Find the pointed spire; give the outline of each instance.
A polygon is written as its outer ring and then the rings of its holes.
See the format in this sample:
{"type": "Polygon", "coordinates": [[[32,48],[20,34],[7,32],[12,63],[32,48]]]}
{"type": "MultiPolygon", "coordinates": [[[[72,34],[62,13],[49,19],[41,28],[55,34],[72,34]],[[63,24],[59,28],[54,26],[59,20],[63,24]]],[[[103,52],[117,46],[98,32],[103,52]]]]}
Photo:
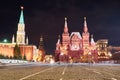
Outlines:
{"type": "Polygon", "coordinates": [[[28,46],[29,41],[28,40],[28,36],[26,39],[26,43],[28,46]]]}
{"type": "Polygon", "coordinates": [[[13,34],[12,41],[12,43],[15,43],[15,39],[13,34]]]}
{"type": "Polygon", "coordinates": [[[88,31],[86,19],[86,17],[84,17],[84,32],[87,33],[88,31]]]}
{"type": "Polygon", "coordinates": [[[24,18],[23,11],[24,7],[22,5],[21,8],[21,12],[20,16],[19,23],[24,24],[24,18]]]}
{"type": "Polygon", "coordinates": [[[65,16],[65,19],[64,30],[65,33],[68,33],[68,29],[67,22],[67,18],[65,16]]]}
{"type": "Polygon", "coordinates": [[[91,35],[91,45],[95,45],[95,42],[93,38],[93,35],[91,35]]]}
{"type": "Polygon", "coordinates": [[[67,18],[65,16],[65,27],[67,27],[67,18]]]}
{"type": "Polygon", "coordinates": [[[86,17],[84,17],[84,26],[88,27],[87,26],[86,17]]]}
{"type": "Polygon", "coordinates": [[[58,35],[59,40],[60,39],[60,35],[58,35]]]}
{"type": "Polygon", "coordinates": [[[21,44],[25,44],[25,29],[24,18],[23,11],[23,7],[21,5],[20,19],[19,17],[18,27],[16,39],[16,43],[21,44]]]}
{"type": "Polygon", "coordinates": [[[60,44],[60,36],[59,34],[57,44],[60,44]]]}
{"type": "Polygon", "coordinates": [[[40,41],[40,42],[43,41],[43,36],[41,34],[40,41]]]}
{"type": "Polygon", "coordinates": [[[43,36],[41,34],[39,45],[39,50],[41,49],[45,49],[44,48],[43,36]]]}
{"type": "Polygon", "coordinates": [[[58,40],[56,44],[56,50],[59,50],[61,42],[60,44],[60,34],[58,37],[58,40]]]}

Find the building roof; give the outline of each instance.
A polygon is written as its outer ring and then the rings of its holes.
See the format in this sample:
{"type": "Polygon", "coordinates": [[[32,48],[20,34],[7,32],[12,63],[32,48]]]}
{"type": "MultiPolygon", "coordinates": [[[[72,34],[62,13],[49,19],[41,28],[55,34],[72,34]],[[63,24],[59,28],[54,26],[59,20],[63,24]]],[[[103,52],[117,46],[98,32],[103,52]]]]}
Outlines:
{"type": "Polygon", "coordinates": [[[78,38],[82,39],[82,38],[79,32],[72,32],[70,36],[70,39],[73,35],[77,35],[78,37],[78,38]]]}

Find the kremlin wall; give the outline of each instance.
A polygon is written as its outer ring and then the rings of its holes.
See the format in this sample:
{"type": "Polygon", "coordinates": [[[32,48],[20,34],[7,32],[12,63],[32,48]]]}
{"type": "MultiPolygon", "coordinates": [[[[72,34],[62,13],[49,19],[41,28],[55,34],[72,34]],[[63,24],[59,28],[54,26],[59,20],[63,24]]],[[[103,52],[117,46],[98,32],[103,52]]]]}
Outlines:
{"type": "Polygon", "coordinates": [[[22,56],[23,59],[23,56],[26,56],[26,59],[30,61],[31,60],[33,60],[33,56],[36,51],[37,47],[34,45],[28,45],[28,36],[26,39],[25,35],[26,37],[25,32],[25,27],[24,18],[23,11],[23,7],[21,7],[21,10],[20,17],[17,30],[16,34],[16,40],[15,38],[13,34],[13,36],[11,41],[13,42],[9,43],[6,43],[8,42],[2,43],[0,43],[0,55],[7,56],[8,57],[12,57],[13,59],[15,51],[14,49],[16,45],[18,45],[20,50],[20,52],[22,56]],[[17,41],[15,43],[15,40],[17,41]]]}
{"type": "Polygon", "coordinates": [[[48,61],[48,62],[52,59],[54,59],[57,63],[57,61],[64,62],[97,62],[103,60],[109,60],[111,57],[112,56],[110,52],[107,47],[108,47],[108,41],[107,39],[103,39],[99,40],[96,42],[94,40],[93,35],[90,34],[89,31],[87,24],[86,17],[84,17],[84,22],[83,31],[81,35],[80,32],[73,32],[69,33],[69,28],[67,24],[67,18],[65,18],[64,28],[63,31],[62,35],[58,37],[58,42],[57,40],[55,52],[53,56],[51,55],[46,55],[46,53],[44,47],[43,38],[41,35],[40,39],[39,48],[37,49],[38,48],[34,45],[29,45],[29,41],[28,37],[24,37],[26,36],[25,31],[25,27],[23,11],[23,7],[21,7],[21,11],[16,34],[16,37],[13,35],[11,43],[0,43],[0,55],[11,57],[14,57],[15,49],[14,51],[15,45],[17,45],[19,46],[22,57],[26,56],[26,58],[28,61],[32,61],[33,60],[39,62],[44,62],[48,61]]]}

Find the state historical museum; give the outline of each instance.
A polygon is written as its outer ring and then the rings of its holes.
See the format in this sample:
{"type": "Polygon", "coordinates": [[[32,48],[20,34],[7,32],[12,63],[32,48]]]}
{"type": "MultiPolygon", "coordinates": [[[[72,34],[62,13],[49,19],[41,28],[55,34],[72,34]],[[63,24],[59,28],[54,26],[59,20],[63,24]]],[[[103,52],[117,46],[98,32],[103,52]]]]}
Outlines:
{"type": "Polygon", "coordinates": [[[55,61],[66,62],[97,62],[98,60],[98,55],[96,47],[96,43],[94,42],[93,35],[90,36],[90,34],[88,30],[86,19],[86,17],[84,17],[84,23],[82,35],[81,36],[80,32],[73,32],[70,34],[69,35],[67,23],[67,18],[65,18],[64,30],[62,34],[62,41],[60,37],[60,35],[56,44],[55,57],[55,61]]]}

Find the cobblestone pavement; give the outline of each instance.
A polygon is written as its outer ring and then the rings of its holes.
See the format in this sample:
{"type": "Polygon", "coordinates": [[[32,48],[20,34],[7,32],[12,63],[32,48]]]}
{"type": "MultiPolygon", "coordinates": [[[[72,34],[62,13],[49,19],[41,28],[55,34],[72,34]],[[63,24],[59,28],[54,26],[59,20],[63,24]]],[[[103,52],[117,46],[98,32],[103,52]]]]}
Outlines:
{"type": "Polygon", "coordinates": [[[41,65],[31,64],[28,64],[24,65],[17,65],[0,67],[0,80],[120,80],[120,65],[96,65],[92,64],[78,65],[73,65],[69,64],[61,65],[62,64],[56,65],[41,65]]]}

